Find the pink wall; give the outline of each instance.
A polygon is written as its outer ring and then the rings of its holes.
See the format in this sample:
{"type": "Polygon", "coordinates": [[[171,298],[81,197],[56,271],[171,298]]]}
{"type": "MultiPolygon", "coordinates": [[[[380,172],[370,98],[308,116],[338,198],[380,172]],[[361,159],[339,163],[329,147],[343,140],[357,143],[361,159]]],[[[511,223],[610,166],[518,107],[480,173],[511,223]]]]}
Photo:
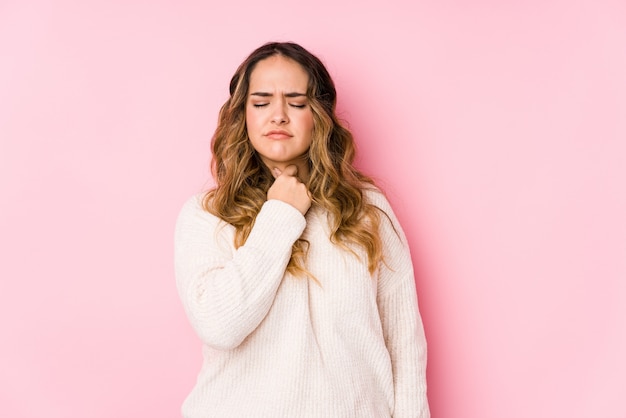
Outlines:
{"type": "Polygon", "coordinates": [[[232,72],[249,51],[267,40],[294,40],[313,50],[327,63],[338,84],[341,110],[360,142],[360,165],[384,183],[412,244],[419,295],[429,343],[429,388],[433,418],[626,417],[626,366],[626,75],[626,5],[621,0],[539,1],[460,1],[314,2],[224,2],[218,7],[201,1],[4,1],[0,5],[0,344],[0,417],[174,417],[192,384],[200,362],[200,345],[184,316],[173,284],[172,245],[174,220],[184,199],[204,187],[208,177],[209,141],[232,72]]]}

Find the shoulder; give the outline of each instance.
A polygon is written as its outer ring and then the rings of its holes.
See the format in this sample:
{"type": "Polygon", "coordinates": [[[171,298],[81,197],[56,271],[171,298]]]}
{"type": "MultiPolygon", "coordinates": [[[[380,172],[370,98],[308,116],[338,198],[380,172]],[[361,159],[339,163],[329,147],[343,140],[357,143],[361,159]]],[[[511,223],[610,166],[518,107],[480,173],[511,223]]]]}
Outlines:
{"type": "Polygon", "coordinates": [[[195,213],[206,212],[203,206],[203,202],[207,193],[197,193],[186,200],[183,204],[179,213],[179,217],[190,216],[195,213]]]}
{"type": "Polygon", "coordinates": [[[204,205],[206,197],[206,192],[198,193],[188,198],[183,204],[179,212],[177,223],[177,228],[192,224],[208,224],[217,225],[220,221],[220,219],[206,210],[204,205]]]}
{"type": "Polygon", "coordinates": [[[389,239],[394,239],[398,238],[404,243],[406,240],[403,229],[393,209],[392,205],[384,192],[380,188],[373,186],[367,186],[363,188],[364,198],[366,202],[374,206],[379,212],[380,217],[379,232],[381,236],[384,240],[389,239]]]}
{"type": "Polygon", "coordinates": [[[392,215],[393,211],[390,203],[386,195],[381,189],[376,186],[371,185],[367,185],[363,187],[363,195],[365,202],[374,206],[388,215],[392,215]]]}

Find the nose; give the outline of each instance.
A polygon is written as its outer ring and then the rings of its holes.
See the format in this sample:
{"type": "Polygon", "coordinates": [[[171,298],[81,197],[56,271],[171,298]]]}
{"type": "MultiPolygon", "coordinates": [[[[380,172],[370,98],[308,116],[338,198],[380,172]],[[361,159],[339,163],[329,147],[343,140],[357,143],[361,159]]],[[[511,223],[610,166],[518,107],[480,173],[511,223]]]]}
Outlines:
{"type": "Polygon", "coordinates": [[[288,118],[284,103],[277,103],[276,107],[275,105],[274,111],[272,117],[272,122],[278,125],[284,124],[288,122],[288,118]]]}

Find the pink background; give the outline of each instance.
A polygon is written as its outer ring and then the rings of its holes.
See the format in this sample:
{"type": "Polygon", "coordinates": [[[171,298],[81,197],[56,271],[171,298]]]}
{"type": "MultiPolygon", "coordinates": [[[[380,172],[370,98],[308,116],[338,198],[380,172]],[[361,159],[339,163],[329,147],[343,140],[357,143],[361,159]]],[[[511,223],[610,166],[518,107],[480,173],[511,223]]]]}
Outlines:
{"type": "Polygon", "coordinates": [[[626,5],[622,0],[540,1],[390,1],[242,2],[158,1],[3,0],[0,4],[0,178],[0,417],[175,417],[200,367],[200,345],[185,318],[175,290],[172,261],[174,221],[184,199],[208,185],[209,141],[233,71],[251,50],[268,40],[295,40],[319,55],[327,64],[338,85],[341,113],[355,132],[360,146],[359,165],[384,185],[409,237],[418,275],[416,279],[429,345],[429,395],[434,418],[626,417],[626,5]]]}

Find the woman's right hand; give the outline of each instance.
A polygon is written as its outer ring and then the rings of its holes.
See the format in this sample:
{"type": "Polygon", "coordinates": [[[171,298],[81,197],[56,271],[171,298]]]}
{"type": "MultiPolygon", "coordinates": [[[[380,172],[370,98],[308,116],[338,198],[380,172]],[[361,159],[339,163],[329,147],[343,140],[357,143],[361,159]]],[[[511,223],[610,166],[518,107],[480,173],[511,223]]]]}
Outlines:
{"type": "Polygon", "coordinates": [[[280,200],[291,205],[300,211],[304,216],[312,204],[310,195],[305,184],[301,182],[297,175],[298,169],[296,165],[288,165],[282,172],[277,168],[273,168],[272,171],[275,177],[275,181],[269,189],[267,195],[268,200],[273,199],[280,200]]]}

